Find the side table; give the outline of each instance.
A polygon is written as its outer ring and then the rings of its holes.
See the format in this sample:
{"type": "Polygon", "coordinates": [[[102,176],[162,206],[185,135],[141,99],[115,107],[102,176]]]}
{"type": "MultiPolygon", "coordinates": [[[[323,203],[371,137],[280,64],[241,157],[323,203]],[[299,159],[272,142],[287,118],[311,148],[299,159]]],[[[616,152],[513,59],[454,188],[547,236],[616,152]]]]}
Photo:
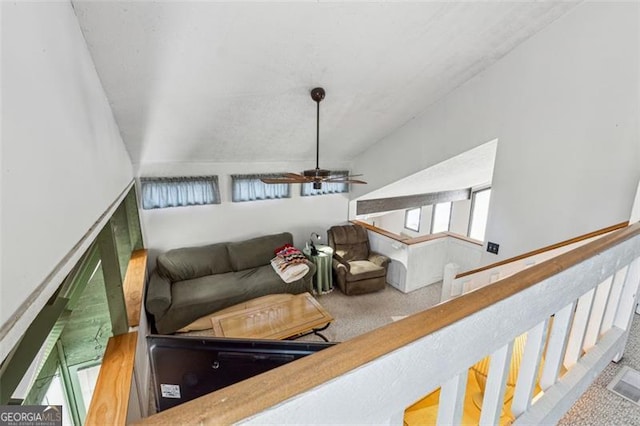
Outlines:
{"type": "Polygon", "coordinates": [[[332,264],[333,250],[331,247],[323,245],[315,245],[318,251],[318,255],[311,255],[311,251],[310,248],[306,247],[302,250],[305,255],[316,267],[316,272],[313,278],[314,284],[314,293],[319,294],[325,294],[331,292],[333,289],[332,274],[332,264]]]}

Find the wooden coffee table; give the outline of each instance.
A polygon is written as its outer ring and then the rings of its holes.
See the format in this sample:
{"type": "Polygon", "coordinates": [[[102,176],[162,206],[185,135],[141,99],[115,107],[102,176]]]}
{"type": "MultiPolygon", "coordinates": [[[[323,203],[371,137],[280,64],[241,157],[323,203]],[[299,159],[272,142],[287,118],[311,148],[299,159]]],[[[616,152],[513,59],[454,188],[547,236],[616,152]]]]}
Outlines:
{"type": "Polygon", "coordinates": [[[296,295],[282,294],[262,297],[259,305],[245,308],[241,307],[236,310],[215,315],[210,317],[213,328],[213,336],[221,337],[280,339],[295,338],[313,333],[328,341],[320,332],[328,327],[333,318],[308,292],[296,295]]]}

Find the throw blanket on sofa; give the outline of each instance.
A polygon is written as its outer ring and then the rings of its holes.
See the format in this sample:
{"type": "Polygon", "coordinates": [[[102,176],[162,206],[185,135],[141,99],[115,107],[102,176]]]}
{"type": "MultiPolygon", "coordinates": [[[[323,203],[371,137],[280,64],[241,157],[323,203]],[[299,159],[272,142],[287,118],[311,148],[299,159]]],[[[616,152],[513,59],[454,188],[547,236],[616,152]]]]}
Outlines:
{"type": "Polygon", "coordinates": [[[271,260],[271,265],[285,283],[290,283],[299,279],[305,275],[309,271],[309,267],[305,264],[306,258],[300,250],[286,243],[286,245],[275,250],[276,257],[271,260]]]}

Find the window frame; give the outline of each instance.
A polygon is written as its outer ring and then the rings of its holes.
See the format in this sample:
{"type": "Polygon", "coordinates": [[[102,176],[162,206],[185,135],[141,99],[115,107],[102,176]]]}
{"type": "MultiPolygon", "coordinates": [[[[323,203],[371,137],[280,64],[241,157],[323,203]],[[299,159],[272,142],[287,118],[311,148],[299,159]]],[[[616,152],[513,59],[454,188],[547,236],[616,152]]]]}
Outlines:
{"type": "MultiPolygon", "coordinates": [[[[184,207],[221,204],[219,181],[217,175],[204,175],[200,176],[187,176],[165,177],[152,176],[140,178],[141,196],[141,204],[143,210],[165,209],[166,208],[184,207]],[[153,206],[147,204],[147,196],[146,191],[147,185],[154,184],[172,183],[187,184],[190,182],[208,181],[211,183],[213,200],[202,202],[187,199],[186,204],[179,203],[174,205],[168,204],[163,205],[156,200],[153,206]]],[[[188,194],[185,196],[188,198],[188,194]]]]}
{"type": "MultiPolygon", "coordinates": [[[[491,186],[487,186],[472,191],[471,196],[471,204],[467,232],[467,237],[472,238],[471,234],[473,219],[474,212],[476,207],[476,198],[477,194],[483,192],[487,191],[491,191],[492,187],[491,186]]],[[[486,224],[485,226],[485,234],[486,232],[486,224]]],[[[489,200],[491,196],[490,194],[489,200]]]]}
{"type": "Polygon", "coordinates": [[[410,230],[414,232],[419,232],[421,223],[422,215],[422,207],[415,207],[413,208],[405,209],[405,213],[404,228],[410,230]],[[416,229],[407,226],[407,221],[409,214],[410,211],[416,211],[414,210],[418,210],[418,218],[417,225],[416,229]]]}
{"type": "Polygon", "coordinates": [[[438,205],[447,204],[448,202],[449,206],[449,214],[448,218],[447,229],[444,231],[438,231],[441,232],[449,232],[451,227],[451,222],[453,206],[453,202],[449,201],[448,201],[446,202],[445,202],[434,204],[432,206],[431,222],[430,227],[430,234],[434,234],[434,228],[436,212],[436,209],[438,205]]]}
{"type": "Polygon", "coordinates": [[[274,200],[291,198],[291,183],[276,184],[279,185],[286,185],[286,194],[281,196],[268,197],[262,198],[255,198],[244,200],[236,199],[235,190],[235,186],[236,182],[244,180],[249,180],[258,182],[263,185],[269,185],[271,184],[266,184],[260,181],[261,178],[274,178],[284,177],[284,173],[262,173],[258,174],[236,174],[230,175],[231,185],[231,196],[232,202],[248,202],[255,201],[274,200]]]}

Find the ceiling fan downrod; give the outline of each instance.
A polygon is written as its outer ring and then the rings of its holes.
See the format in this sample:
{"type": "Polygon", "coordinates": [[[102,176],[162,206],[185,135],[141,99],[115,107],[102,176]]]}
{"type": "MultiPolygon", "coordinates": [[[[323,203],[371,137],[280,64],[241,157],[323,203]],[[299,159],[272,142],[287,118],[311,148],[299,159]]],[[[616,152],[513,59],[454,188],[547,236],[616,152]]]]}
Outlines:
{"type": "Polygon", "coordinates": [[[320,109],[320,103],[325,97],[326,93],[324,89],[320,87],[318,87],[311,90],[311,95],[312,99],[316,102],[317,106],[317,112],[316,145],[316,170],[319,170],[319,131],[320,109]]]}
{"type": "MultiPolygon", "coordinates": [[[[325,97],[326,93],[324,89],[320,87],[318,87],[311,90],[311,95],[312,99],[316,102],[317,106],[316,135],[316,160],[315,177],[319,178],[323,175],[320,173],[319,162],[319,131],[320,109],[320,103],[325,97]]],[[[317,180],[314,180],[313,185],[313,189],[321,189],[321,181],[317,180]]]]}
{"type": "Polygon", "coordinates": [[[286,173],[281,177],[264,177],[260,179],[263,183],[269,184],[312,183],[314,189],[322,189],[322,182],[333,183],[358,184],[365,184],[367,182],[357,179],[352,178],[360,175],[345,175],[341,174],[336,176],[332,176],[331,171],[324,169],[320,169],[319,164],[319,131],[320,109],[320,103],[325,97],[325,90],[321,87],[316,87],[310,91],[312,100],[316,102],[317,106],[316,139],[316,165],[315,169],[305,170],[300,174],[296,173],[286,173]]]}

